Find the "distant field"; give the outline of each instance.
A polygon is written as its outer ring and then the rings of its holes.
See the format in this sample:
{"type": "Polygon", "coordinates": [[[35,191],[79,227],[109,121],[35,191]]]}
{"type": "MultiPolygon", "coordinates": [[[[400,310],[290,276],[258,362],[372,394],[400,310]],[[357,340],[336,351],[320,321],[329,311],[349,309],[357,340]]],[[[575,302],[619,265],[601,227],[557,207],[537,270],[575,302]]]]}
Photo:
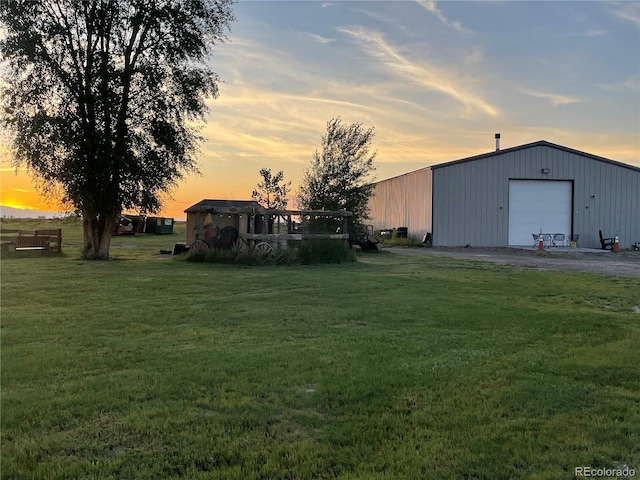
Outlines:
{"type": "MultiPolygon", "coordinates": [[[[640,315],[632,312],[640,302],[640,279],[520,269],[446,258],[401,256],[388,253],[358,256],[357,263],[300,267],[248,267],[195,263],[156,253],[184,239],[184,224],[178,224],[173,235],[142,235],[113,238],[113,262],[80,261],[81,237],[78,223],[50,219],[63,227],[63,255],[21,254],[1,261],[1,435],[2,479],[130,479],[171,478],[202,479],[414,479],[572,479],[575,467],[640,468],[640,315]]],[[[1,221],[2,228],[39,228],[37,220],[19,227],[1,221]]]]}

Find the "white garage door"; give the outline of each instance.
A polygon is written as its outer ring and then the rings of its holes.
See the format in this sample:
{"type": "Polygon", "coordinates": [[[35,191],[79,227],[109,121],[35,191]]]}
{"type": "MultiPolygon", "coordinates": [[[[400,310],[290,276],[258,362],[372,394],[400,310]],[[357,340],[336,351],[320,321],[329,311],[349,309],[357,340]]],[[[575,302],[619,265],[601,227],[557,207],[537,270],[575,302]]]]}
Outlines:
{"type": "Polygon", "coordinates": [[[572,182],[566,181],[510,180],[509,185],[509,236],[508,241],[509,245],[533,245],[532,233],[539,233],[541,229],[543,233],[563,233],[570,236],[571,230],[572,182]]]}

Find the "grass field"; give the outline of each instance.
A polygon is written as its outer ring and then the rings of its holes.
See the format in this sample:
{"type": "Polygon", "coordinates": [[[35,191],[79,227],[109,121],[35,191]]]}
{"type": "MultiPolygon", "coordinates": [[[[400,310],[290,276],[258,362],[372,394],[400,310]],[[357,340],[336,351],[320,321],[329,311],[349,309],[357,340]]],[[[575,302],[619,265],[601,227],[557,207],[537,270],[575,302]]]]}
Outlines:
{"type": "Polygon", "coordinates": [[[632,312],[639,303],[639,279],[520,269],[445,258],[402,256],[386,253],[358,256],[358,263],[301,267],[244,267],[189,262],[155,253],[184,239],[184,224],[171,236],[115,237],[112,262],[79,261],[81,241],[77,223],[63,225],[64,255],[24,254],[1,261],[1,473],[3,479],[152,479],[175,478],[198,479],[572,479],[578,466],[640,469],[640,315],[632,312]]]}

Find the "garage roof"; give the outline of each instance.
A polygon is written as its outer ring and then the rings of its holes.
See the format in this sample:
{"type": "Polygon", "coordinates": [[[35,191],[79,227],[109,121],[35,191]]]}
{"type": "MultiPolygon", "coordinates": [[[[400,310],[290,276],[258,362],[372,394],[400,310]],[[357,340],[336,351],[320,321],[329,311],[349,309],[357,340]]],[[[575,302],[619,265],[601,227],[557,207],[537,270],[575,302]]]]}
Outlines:
{"type": "Polygon", "coordinates": [[[480,160],[534,147],[543,146],[582,156],[639,172],[640,172],[640,167],[636,167],[625,163],[619,162],[566,147],[543,140],[510,148],[499,150],[462,159],[429,166],[434,170],[473,161],[480,160]]]}

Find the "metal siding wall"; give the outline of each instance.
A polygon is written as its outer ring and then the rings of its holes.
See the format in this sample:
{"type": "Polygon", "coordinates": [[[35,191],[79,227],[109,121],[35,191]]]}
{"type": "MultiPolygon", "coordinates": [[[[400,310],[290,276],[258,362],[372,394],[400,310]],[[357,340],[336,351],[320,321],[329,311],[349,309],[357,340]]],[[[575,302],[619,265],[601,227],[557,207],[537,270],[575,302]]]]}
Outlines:
{"type": "Polygon", "coordinates": [[[596,165],[588,164],[593,171],[589,172],[591,192],[584,188],[576,189],[574,199],[576,203],[575,211],[580,212],[578,216],[582,229],[575,228],[575,233],[581,234],[580,241],[581,246],[599,247],[598,230],[602,230],[605,236],[613,236],[617,234],[620,236],[621,248],[630,248],[631,244],[640,240],[640,173],[632,170],[619,167],[601,162],[596,165]]]}
{"type": "Polygon", "coordinates": [[[433,245],[448,246],[506,246],[508,242],[508,179],[570,180],[574,182],[573,203],[573,233],[580,235],[580,246],[585,247],[599,248],[598,230],[601,229],[606,236],[620,234],[621,248],[629,248],[632,243],[640,240],[640,172],[547,146],[538,146],[481,159],[442,167],[433,170],[433,245]],[[549,174],[541,174],[541,168],[549,168],[549,174]]]}
{"type": "Polygon", "coordinates": [[[421,238],[425,232],[432,232],[432,172],[430,168],[425,168],[401,176],[381,181],[375,184],[373,195],[369,202],[370,216],[370,223],[373,224],[375,230],[390,228],[407,227],[409,236],[421,238]]]}
{"type": "Polygon", "coordinates": [[[502,232],[508,223],[504,216],[507,212],[505,201],[509,191],[498,181],[504,166],[492,159],[486,159],[481,161],[464,163],[436,169],[434,173],[434,206],[433,235],[434,245],[445,246],[462,246],[468,244],[475,246],[493,246],[501,244],[501,238],[506,236],[502,232]]]}
{"type": "Polygon", "coordinates": [[[431,225],[432,179],[431,170],[429,169],[419,174],[407,176],[407,180],[405,212],[407,212],[406,225],[398,225],[398,226],[408,226],[410,236],[422,237],[427,231],[431,232],[431,225]]]}

